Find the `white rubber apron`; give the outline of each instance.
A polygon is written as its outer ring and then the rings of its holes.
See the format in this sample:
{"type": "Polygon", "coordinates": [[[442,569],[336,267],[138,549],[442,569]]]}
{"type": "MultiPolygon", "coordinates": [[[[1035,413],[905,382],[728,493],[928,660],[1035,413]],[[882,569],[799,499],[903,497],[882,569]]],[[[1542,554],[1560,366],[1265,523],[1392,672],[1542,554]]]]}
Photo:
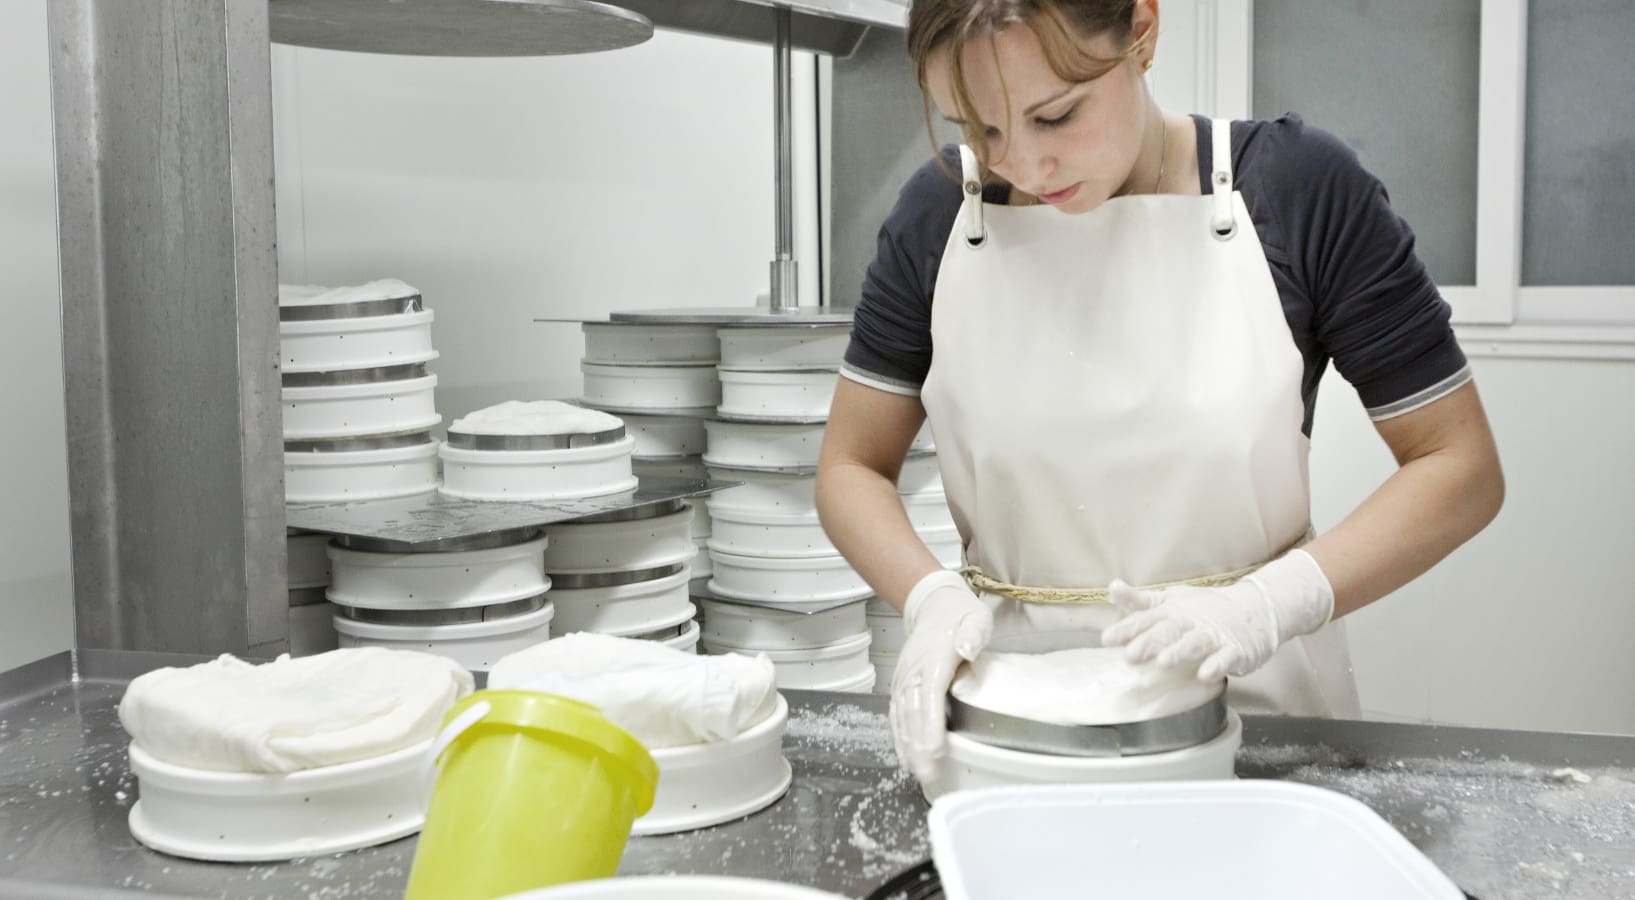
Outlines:
{"type": "MultiPolygon", "coordinates": [[[[1233,190],[1227,122],[1213,123],[1213,196],[1148,195],[1113,198],[1084,215],[1065,215],[1047,206],[984,205],[970,190],[947,244],[935,290],[932,321],[934,360],[921,394],[934,433],[948,502],[966,546],[966,562],[1001,582],[1030,587],[1103,588],[1116,577],[1138,586],[1208,576],[1262,563],[1299,544],[1309,532],[1308,441],[1302,433],[1301,360],[1242,196],[1233,190]]],[[[1343,628],[1338,622],[1280,648],[1268,666],[1229,685],[1229,702],[1240,711],[1356,718],[1359,710],[1343,628]]],[[[1032,603],[984,592],[995,611],[996,635],[1045,630],[1098,631],[1119,616],[1106,602],[1032,603]]]]}

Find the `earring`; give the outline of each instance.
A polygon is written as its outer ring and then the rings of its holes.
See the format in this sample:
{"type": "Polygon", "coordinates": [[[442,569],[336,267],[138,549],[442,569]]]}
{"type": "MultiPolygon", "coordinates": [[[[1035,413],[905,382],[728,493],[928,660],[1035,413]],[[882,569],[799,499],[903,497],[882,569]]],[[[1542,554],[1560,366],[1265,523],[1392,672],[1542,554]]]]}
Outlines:
{"type": "Polygon", "coordinates": [[[1143,61],[1142,65],[1143,71],[1151,70],[1153,63],[1152,59],[1148,59],[1143,61]]]}

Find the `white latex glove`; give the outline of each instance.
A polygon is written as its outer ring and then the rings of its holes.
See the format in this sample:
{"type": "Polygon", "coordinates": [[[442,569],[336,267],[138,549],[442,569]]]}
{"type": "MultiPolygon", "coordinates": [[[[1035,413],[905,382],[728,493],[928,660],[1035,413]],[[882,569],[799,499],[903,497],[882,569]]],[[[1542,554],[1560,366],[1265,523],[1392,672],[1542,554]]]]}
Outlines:
{"type": "Polygon", "coordinates": [[[1136,664],[1152,661],[1163,667],[1196,667],[1199,681],[1210,682],[1229,675],[1244,676],[1263,666],[1286,640],[1316,631],[1332,618],[1334,600],[1332,588],[1314,558],[1298,548],[1269,563],[1234,584],[1226,587],[1178,586],[1154,590],[1140,590],[1116,579],[1110,586],[1110,600],[1127,615],[1102,633],[1105,646],[1126,646],[1125,659],[1136,664]]]}
{"type": "Polygon", "coordinates": [[[921,782],[932,778],[946,749],[946,696],[958,667],[963,660],[974,660],[990,641],[993,629],[993,616],[956,571],[940,570],[926,575],[911,589],[904,607],[904,625],[907,634],[892,681],[890,717],[898,758],[921,782]]]}

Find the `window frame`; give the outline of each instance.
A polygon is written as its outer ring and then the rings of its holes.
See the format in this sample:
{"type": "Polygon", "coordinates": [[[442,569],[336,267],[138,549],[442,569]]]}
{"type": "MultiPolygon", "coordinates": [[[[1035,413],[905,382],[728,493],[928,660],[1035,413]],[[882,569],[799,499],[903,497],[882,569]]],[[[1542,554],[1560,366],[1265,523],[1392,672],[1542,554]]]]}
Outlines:
{"type": "MultiPolygon", "coordinates": [[[[1441,293],[1452,307],[1454,327],[1469,355],[1536,358],[1635,359],[1635,285],[1523,286],[1521,276],[1527,42],[1528,0],[1481,0],[1475,284],[1442,286],[1441,293]]],[[[1194,0],[1200,35],[1198,101],[1212,115],[1246,119],[1250,115],[1253,71],[1253,0],[1194,0]]]]}

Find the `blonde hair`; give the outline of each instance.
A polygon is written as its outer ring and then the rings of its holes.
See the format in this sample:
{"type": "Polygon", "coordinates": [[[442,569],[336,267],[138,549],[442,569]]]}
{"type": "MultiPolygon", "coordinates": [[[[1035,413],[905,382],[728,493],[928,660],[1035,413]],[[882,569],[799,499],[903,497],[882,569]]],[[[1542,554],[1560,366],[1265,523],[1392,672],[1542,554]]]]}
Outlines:
{"type": "MultiPolygon", "coordinates": [[[[964,68],[963,52],[970,39],[990,36],[1019,23],[1036,33],[1050,69],[1065,82],[1080,83],[1100,77],[1143,49],[1151,36],[1151,29],[1113,58],[1098,57],[1084,48],[1089,38],[1108,33],[1119,43],[1128,42],[1136,0],[913,0],[906,32],[907,48],[922,92],[927,131],[936,152],[927,70],[932,56],[946,49],[949,53],[954,98],[966,141],[974,150],[985,176],[990,168],[985,123],[976,112],[964,68]]],[[[1006,117],[1010,114],[1008,89],[1006,117]]]]}

